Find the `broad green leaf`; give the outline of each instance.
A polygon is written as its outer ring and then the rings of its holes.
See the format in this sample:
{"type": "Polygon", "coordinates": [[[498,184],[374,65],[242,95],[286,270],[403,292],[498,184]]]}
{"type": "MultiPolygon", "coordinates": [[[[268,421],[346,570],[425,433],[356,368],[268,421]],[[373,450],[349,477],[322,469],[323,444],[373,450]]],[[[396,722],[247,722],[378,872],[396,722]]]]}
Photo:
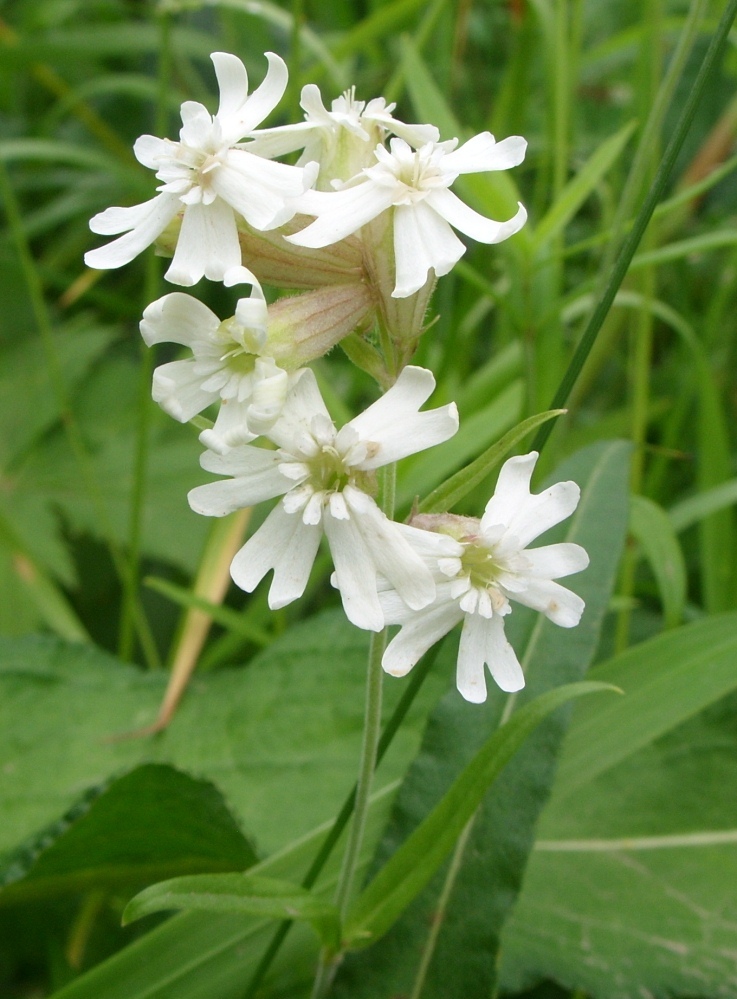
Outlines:
{"type": "Polygon", "coordinates": [[[71,894],[92,888],[130,892],[158,878],[193,872],[242,870],[254,865],[258,859],[215,787],[207,781],[199,780],[164,764],[145,764],[86,793],[61,819],[35,835],[0,862],[0,906],[71,894]]]}
{"type": "Polygon", "coordinates": [[[630,530],[645,554],[656,578],[662,602],[666,627],[676,627],[681,621],[685,604],[687,582],[685,561],[673,527],[667,513],[657,504],[643,496],[632,496],[630,510],[630,530]]]}
{"type": "Polygon", "coordinates": [[[364,890],[349,911],[344,933],[348,945],[355,948],[367,946],[386,932],[432,877],[473,815],[487,790],[538,725],[553,711],[576,697],[615,689],[605,684],[582,682],[560,687],[541,696],[515,713],[503,726],[491,735],[472,762],[459,776],[446,794],[430,814],[402,845],[364,890]]]}
{"type": "Polygon", "coordinates": [[[554,410],[528,418],[510,431],[497,443],[489,447],[485,452],[459,472],[452,476],[420,502],[418,508],[422,514],[449,511],[486,477],[529,433],[548,420],[564,414],[566,410],[554,410]]]}
{"type": "MultiPolygon", "coordinates": [[[[347,624],[341,612],[331,612],[294,626],[248,664],[248,669],[222,669],[194,679],[169,728],[155,738],[110,741],[113,737],[140,729],[154,721],[168,680],[164,673],[143,673],[98,650],[42,637],[0,641],[0,812],[0,853],[8,851],[71,808],[83,788],[102,784],[114,774],[143,762],[169,763],[215,783],[262,850],[273,851],[335,814],[353,783],[362,730],[364,675],[368,644],[367,635],[347,624]]],[[[392,782],[401,772],[418,745],[418,721],[444,681],[432,674],[382,766],[381,783],[392,782]]],[[[387,683],[387,712],[401,693],[401,683],[387,683]]]]}
{"type": "Polygon", "coordinates": [[[561,192],[559,196],[535,228],[532,239],[533,247],[537,250],[564,230],[579,209],[619,157],[635,130],[636,122],[630,122],[601,144],[561,192]]]}
{"type": "Polygon", "coordinates": [[[216,875],[212,874],[179,877],[150,886],[133,898],[128,904],[123,914],[124,925],[155,912],[175,910],[194,910],[221,913],[239,913],[278,920],[289,919],[309,922],[314,928],[325,946],[335,950],[339,946],[340,930],[338,911],[332,903],[291,882],[255,875],[233,873],[216,875]]]}
{"type": "MultiPolygon", "coordinates": [[[[444,879],[436,877],[388,934],[369,950],[347,956],[335,982],[339,999],[371,999],[379,993],[410,994],[434,918],[444,920],[429,963],[422,995],[435,999],[451,993],[490,994],[495,980],[500,931],[519,890],[528,854],[533,845],[535,824],[553,778],[556,752],[568,723],[562,712],[543,723],[485,797],[474,823],[442,912],[438,900],[444,879]]],[[[570,631],[558,628],[517,607],[507,622],[507,633],[525,666],[529,684],[518,698],[522,703],[545,691],[580,678],[596,653],[603,618],[614,586],[627,523],[629,447],[617,442],[586,449],[559,469],[552,479],[573,478],[582,485],[582,499],[573,518],[544,540],[569,540],[584,545],[592,558],[590,568],[571,582],[586,601],[586,611],[579,627],[570,631]]],[[[431,715],[421,749],[400,790],[390,824],[373,867],[374,872],[425,817],[498,723],[509,698],[491,685],[487,704],[472,709],[452,690],[431,715]]]]}
{"type": "Polygon", "coordinates": [[[737,613],[710,617],[675,629],[633,647],[593,670],[590,677],[619,686],[626,694],[615,703],[602,704],[577,712],[562,752],[554,796],[561,799],[737,687],[737,672],[734,667],[737,650],[737,613]]]}
{"type": "Polygon", "coordinates": [[[505,931],[501,977],[504,991],[514,992],[544,977],[596,999],[626,999],[646,992],[657,999],[675,996],[732,996],[737,990],[737,911],[733,887],[737,873],[737,796],[724,792],[737,782],[737,748],[733,695],[635,753],[544,814],[541,833],[518,906],[505,931]]]}

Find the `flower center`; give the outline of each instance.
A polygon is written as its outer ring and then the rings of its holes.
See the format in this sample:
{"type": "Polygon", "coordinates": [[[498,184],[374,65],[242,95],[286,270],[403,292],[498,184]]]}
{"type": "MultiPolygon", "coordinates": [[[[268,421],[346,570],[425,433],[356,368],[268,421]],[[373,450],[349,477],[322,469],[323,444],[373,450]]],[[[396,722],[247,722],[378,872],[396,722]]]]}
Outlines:
{"type": "Polygon", "coordinates": [[[501,560],[495,557],[493,549],[477,542],[465,544],[461,558],[462,574],[467,575],[472,586],[482,589],[486,589],[490,587],[496,587],[499,575],[506,569],[501,560]]]}

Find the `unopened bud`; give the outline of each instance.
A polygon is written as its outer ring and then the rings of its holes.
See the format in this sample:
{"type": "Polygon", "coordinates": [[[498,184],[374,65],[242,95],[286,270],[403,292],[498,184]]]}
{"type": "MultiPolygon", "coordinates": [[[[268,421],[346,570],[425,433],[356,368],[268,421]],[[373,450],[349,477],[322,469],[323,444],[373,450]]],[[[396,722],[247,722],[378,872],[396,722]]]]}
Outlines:
{"type": "Polygon", "coordinates": [[[269,315],[266,351],[286,370],[294,370],[325,354],[341,340],[353,332],[366,330],[372,323],[374,307],[370,293],[363,283],[321,288],[279,300],[269,307],[269,315]]]}

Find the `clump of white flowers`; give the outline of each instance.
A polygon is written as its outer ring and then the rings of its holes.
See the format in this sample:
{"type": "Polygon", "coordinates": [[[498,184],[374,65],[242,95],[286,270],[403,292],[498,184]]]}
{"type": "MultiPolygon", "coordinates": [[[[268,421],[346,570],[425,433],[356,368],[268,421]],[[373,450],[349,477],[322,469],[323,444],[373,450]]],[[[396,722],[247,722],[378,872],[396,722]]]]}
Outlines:
{"type": "Polygon", "coordinates": [[[260,86],[249,95],[247,69],[234,54],[211,54],[221,98],[215,115],[196,102],[182,104],[179,141],[143,136],[134,145],[137,160],[154,171],[160,184],[152,200],[129,208],[110,208],[91,219],[92,231],[119,238],[86,254],[88,266],[106,269],[126,264],[152,243],[172,260],[165,277],[174,284],[191,287],[202,278],[251,289],[236,300],[233,315],[223,319],[192,295],[173,291],[147,306],[140,327],[146,344],[176,343],[187,353],[154,369],[153,398],[175,419],[199,424],[203,468],[221,477],[190,491],[190,506],[201,515],[219,516],[272,499],[277,504],[232,561],[231,575],[249,593],[272,571],[268,604],[277,609],[303,596],[323,535],[334,563],[333,580],[350,621],[375,633],[393,624],[402,626],[384,652],[383,667],[393,675],[404,675],[439,638],[462,621],[456,685],[466,700],[486,699],[485,663],[502,690],[515,691],[525,684],[521,666],[505,637],[503,620],[515,602],[534,608],[562,627],[577,625],[584,607],[580,597],[554,581],[586,567],[587,554],[574,543],[528,548],[529,542],[574,512],[580,495],[574,482],[559,483],[536,495],[529,490],[537,454],[508,459],[481,520],[449,514],[415,516],[405,525],[392,520],[394,463],[452,438],[459,426],[454,402],[422,410],[436,388],[432,372],[411,364],[436,280],[449,272],[467,249],[454,230],[485,244],[499,243],[521,230],[527,215],[520,203],[510,218],[495,222],[466,205],[450,188],[461,175],[510,169],[523,161],[527,143],[516,135],[497,142],[487,131],[465,141],[441,141],[435,125],[403,123],[381,97],[359,102],[353,88],[335,99],[328,110],[315,84],[302,88],[303,121],[271,128],[259,127],[281,100],[287,85],[287,68],[279,56],[267,52],[268,72],[260,86]],[[341,342],[352,360],[375,378],[385,393],[339,429],[331,417],[309,364],[341,342]],[[268,303],[261,282],[300,292],[268,303]],[[296,166],[275,158],[300,151],[296,166]]]}

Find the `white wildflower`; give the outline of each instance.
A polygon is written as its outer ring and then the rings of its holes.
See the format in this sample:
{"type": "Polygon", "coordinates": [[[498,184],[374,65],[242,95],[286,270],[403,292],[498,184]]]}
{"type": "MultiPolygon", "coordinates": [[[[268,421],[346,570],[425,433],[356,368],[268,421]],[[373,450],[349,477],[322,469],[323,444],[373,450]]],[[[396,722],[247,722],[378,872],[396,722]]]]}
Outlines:
{"type": "Polygon", "coordinates": [[[334,180],[347,181],[371,163],[374,150],[388,132],[398,136],[415,147],[439,140],[439,132],[435,126],[427,124],[406,124],[393,117],[394,104],[387,104],[384,98],[376,98],[366,102],[355,100],[355,86],[333,101],[329,112],[325,107],[318,86],[309,83],[302,90],[300,103],[305,113],[305,121],[255,132],[247,148],[261,155],[273,157],[303,149],[298,165],[314,161],[320,163],[320,177],[317,185],[328,190],[334,180]]]}
{"type": "Polygon", "coordinates": [[[242,263],[235,215],[241,215],[258,231],[277,227],[290,219],[296,212],[291,202],[315,181],[317,165],[303,169],[273,162],[237,146],[240,139],[259,124],[280,101],[287,84],[287,67],[278,55],[266,53],[269,69],[263,82],[249,97],[247,72],[241,60],[230,54],[219,52],[211,54],[220,90],[219,111],[213,116],[199,103],[188,101],[181,105],[182,128],[179,142],[143,134],[133,148],[138,161],[153,170],[160,181],[159,194],[148,202],[128,208],[112,207],[94,217],[89,224],[93,231],[104,235],[126,234],[84,256],[89,267],[106,269],[123,266],[154,242],[181,211],[182,220],[174,257],[166,275],[168,281],[187,286],[195,284],[202,276],[221,281],[229,269],[242,263]]]}
{"type": "Polygon", "coordinates": [[[223,456],[207,452],[202,457],[203,468],[233,478],[197,487],[188,496],[194,511],[211,516],[223,516],[237,509],[279,496],[284,497],[236,556],[231,566],[232,579],[243,589],[251,592],[271,569],[275,571],[268,598],[271,608],[283,607],[303,594],[321,537],[325,532],[334,561],[337,583],[348,618],[359,627],[377,631],[383,627],[384,619],[377,592],[377,575],[387,578],[407,605],[417,610],[433,601],[435,589],[431,571],[395,523],[389,520],[374,501],[376,469],[448,439],[457,431],[458,419],[455,404],[424,412],[418,409],[429,397],[436,381],[428,370],[406,366],[391,389],[360,415],[336,431],[310,369],[302,371],[290,392],[279,420],[265,435],[279,448],[275,451],[244,445],[223,456]]]}
{"type": "MultiPolygon", "coordinates": [[[[289,376],[268,353],[267,336],[267,307],[259,282],[244,268],[237,268],[239,280],[249,280],[253,287],[251,297],[238,300],[234,317],[222,322],[206,305],[189,295],[177,292],[166,295],[147,307],[140,325],[142,336],[148,345],[165,342],[178,343],[192,350],[192,357],[166,363],[156,368],[153,377],[153,397],[170,416],[185,423],[217,400],[221,404],[214,427],[200,434],[201,443],[220,452],[252,440],[275,421],[281,411],[288,390],[289,376]]],[[[227,276],[232,280],[233,270],[227,276]]]]}
{"type": "Polygon", "coordinates": [[[569,542],[528,549],[527,545],[546,530],[570,516],[578,504],[580,489],[574,482],[559,482],[538,495],[529,493],[530,480],[538,456],[535,451],[527,455],[509,459],[502,468],[495,491],[480,522],[471,518],[442,515],[436,518],[417,518],[418,525],[434,521],[434,529],[442,531],[456,549],[436,561],[437,594],[433,603],[419,611],[410,611],[399,594],[388,590],[380,595],[387,622],[403,625],[383,656],[383,669],[395,676],[405,675],[421,656],[459,622],[463,622],[457,665],[457,686],[464,698],[475,703],[486,700],[485,663],[502,691],[515,691],[524,687],[524,675],[515,653],[505,636],[503,618],[511,612],[510,600],[535,608],[561,627],[577,626],[585,605],[580,597],[553,580],[585,569],[589,559],[583,547],[569,542]]]}
{"type": "Polygon", "coordinates": [[[503,223],[488,219],[467,206],[448,189],[461,174],[508,169],[519,164],[524,158],[527,142],[517,135],[496,143],[490,133],[484,131],[457,148],[457,139],[441,143],[429,142],[416,151],[402,138],[391,139],[390,151],[379,144],[374,151],[376,162],[339,190],[331,192],[307,191],[298,201],[298,211],[317,218],[304,229],[286,238],[297,245],[314,248],[330,245],[354,233],[386,211],[392,208],[396,278],[393,297],[403,298],[415,293],[425,284],[430,269],[438,276],[448,273],[465,251],[465,247],[455,234],[452,227],[483,243],[498,243],[520,230],[526,221],[526,212],[521,203],[513,218],[503,223]]]}

